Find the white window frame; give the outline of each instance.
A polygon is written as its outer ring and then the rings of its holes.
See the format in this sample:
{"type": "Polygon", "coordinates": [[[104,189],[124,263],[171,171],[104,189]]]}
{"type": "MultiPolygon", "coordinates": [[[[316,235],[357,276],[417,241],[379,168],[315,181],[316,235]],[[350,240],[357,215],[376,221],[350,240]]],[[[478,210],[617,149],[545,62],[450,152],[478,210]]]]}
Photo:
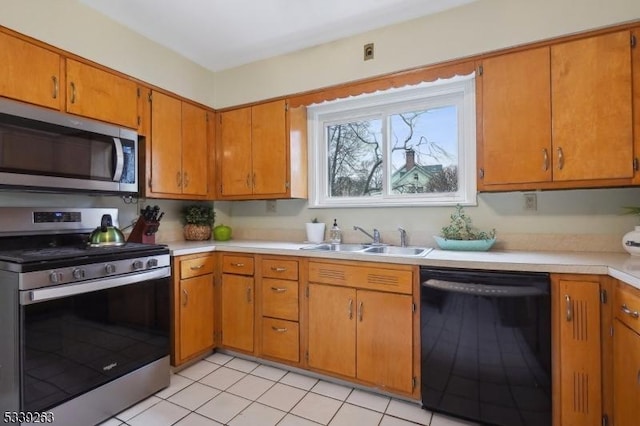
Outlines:
{"type": "MultiPolygon", "coordinates": [[[[307,110],[308,121],[309,175],[309,208],[413,206],[426,206],[477,205],[476,149],[475,73],[463,76],[459,76],[366,94],[310,105],[307,110]],[[384,146],[385,158],[383,195],[379,196],[365,197],[330,197],[328,185],[328,161],[325,125],[329,123],[344,122],[387,114],[455,104],[458,108],[458,191],[454,193],[425,193],[408,195],[404,194],[386,194],[391,167],[388,155],[388,149],[384,146]]],[[[383,132],[388,131],[383,123],[383,132]]]]}

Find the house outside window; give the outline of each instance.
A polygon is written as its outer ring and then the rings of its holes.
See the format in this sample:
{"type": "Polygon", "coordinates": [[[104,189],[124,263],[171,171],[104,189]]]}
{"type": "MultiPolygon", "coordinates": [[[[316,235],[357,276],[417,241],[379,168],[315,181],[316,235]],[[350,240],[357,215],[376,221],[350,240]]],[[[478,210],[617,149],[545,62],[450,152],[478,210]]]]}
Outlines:
{"type": "Polygon", "coordinates": [[[310,155],[310,207],[351,207],[452,205],[457,204],[469,205],[476,203],[475,154],[475,87],[473,74],[350,97],[313,105],[308,108],[310,155]]]}

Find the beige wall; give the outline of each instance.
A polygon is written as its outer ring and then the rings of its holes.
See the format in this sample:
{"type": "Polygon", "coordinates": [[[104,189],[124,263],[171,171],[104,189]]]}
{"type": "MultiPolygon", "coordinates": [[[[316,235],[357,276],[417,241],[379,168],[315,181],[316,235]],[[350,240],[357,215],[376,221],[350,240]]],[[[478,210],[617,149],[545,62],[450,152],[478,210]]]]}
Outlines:
{"type": "Polygon", "coordinates": [[[215,107],[222,107],[309,90],[414,67],[426,65],[553,37],[618,23],[640,19],[640,0],[479,0],[473,3],[432,16],[407,22],[288,55],[262,61],[217,73],[215,77],[215,107]],[[362,61],[363,44],[375,42],[375,60],[362,61]]]}
{"type": "MultiPolygon", "coordinates": [[[[208,105],[223,107],[317,88],[579,31],[640,19],[640,0],[482,0],[447,12],[295,53],[259,62],[212,75],[200,67],[114,23],[74,0],[1,0],[0,5],[0,24],[208,105]],[[369,42],[376,43],[375,61],[361,61],[362,45],[369,42]]],[[[500,248],[520,248],[621,251],[620,238],[639,221],[633,217],[620,215],[622,205],[640,205],[640,188],[539,192],[537,212],[524,212],[522,193],[480,194],[478,206],[465,208],[480,228],[497,228],[500,248]]],[[[387,241],[397,242],[397,226],[402,225],[409,231],[410,241],[415,244],[432,244],[431,236],[447,223],[452,208],[309,209],[305,200],[277,201],[277,214],[267,213],[265,201],[215,203],[219,222],[233,225],[235,237],[304,240],[304,222],[315,216],[328,224],[336,217],[345,232],[345,239],[355,241],[363,239],[350,229],[356,224],[367,229],[378,227],[387,241]]],[[[142,200],[135,204],[126,204],[117,197],[38,195],[15,192],[0,192],[0,205],[70,205],[79,206],[106,205],[120,209],[124,224],[131,220],[144,204],[160,204],[168,213],[162,229],[166,238],[179,237],[179,209],[183,202],[142,200]]]]}

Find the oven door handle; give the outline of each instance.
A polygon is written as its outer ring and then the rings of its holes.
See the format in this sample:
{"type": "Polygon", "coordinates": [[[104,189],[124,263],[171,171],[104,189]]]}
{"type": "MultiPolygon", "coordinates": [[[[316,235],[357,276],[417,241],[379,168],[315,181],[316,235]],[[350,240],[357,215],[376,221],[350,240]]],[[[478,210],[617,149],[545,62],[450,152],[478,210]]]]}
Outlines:
{"type": "Polygon", "coordinates": [[[20,305],[26,305],[42,302],[49,300],[83,294],[148,281],[168,277],[172,274],[169,266],[131,275],[126,275],[110,278],[101,279],[66,285],[20,292],[20,305]]]}

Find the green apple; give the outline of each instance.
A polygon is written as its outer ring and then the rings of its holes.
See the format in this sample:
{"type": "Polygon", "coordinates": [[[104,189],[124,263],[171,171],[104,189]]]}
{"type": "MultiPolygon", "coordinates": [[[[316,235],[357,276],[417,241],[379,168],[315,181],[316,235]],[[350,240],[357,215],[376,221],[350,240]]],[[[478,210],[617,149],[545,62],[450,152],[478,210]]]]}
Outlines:
{"type": "Polygon", "coordinates": [[[214,239],[220,241],[226,241],[230,239],[231,237],[231,228],[228,226],[221,224],[222,225],[215,226],[213,230],[214,239]]]}

